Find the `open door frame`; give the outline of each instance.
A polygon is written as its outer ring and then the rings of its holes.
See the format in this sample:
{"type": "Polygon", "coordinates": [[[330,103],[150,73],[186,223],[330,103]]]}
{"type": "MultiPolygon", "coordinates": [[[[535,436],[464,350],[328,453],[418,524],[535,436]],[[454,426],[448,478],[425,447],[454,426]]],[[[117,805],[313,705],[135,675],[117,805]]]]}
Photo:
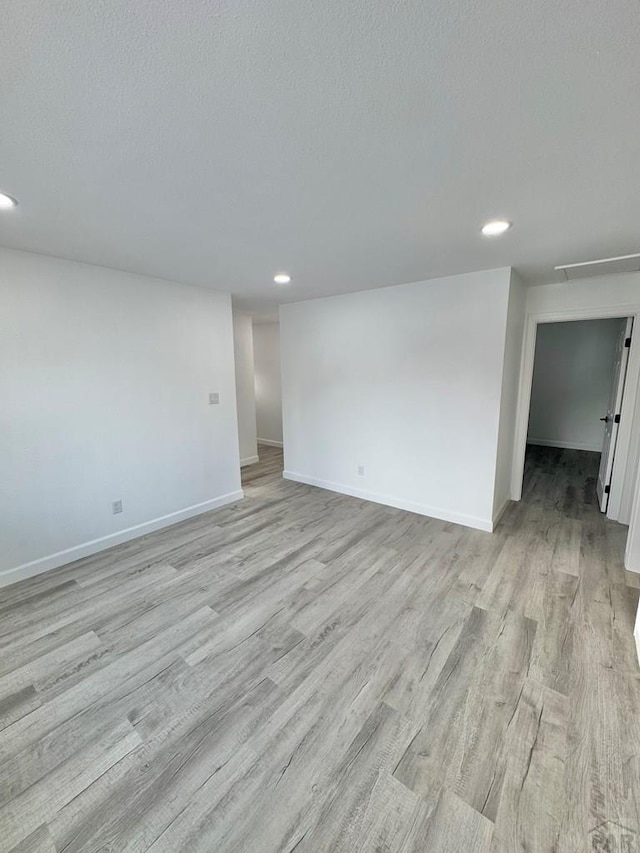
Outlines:
{"type": "Polygon", "coordinates": [[[610,487],[616,453],[621,411],[626,383],[630,343],[632,339],[633,318],[624,318],[624,327],[619,331],[617,345],[616,356],[606,416],[600,419],[605,421],[605,432],[596,487],[598,501],[602,511],[607,513],[610,494],[610,487]]]}
{"type": "Polygon", "coordinates": [[[629,354],[625,395],[623,400],[607,514],[609,518],[625,524],[629,523],[635,490],[635,476],[640,456],[640,327],[638,323],[639,308],[638,303],[607,308],[579,309],[527,315],[523,340],[512,469],[511,500],[519,501],[522,496],[522,490],[537,330],[538,324],[583,320],[590,320],[631,317],[634,321],[634,332],[629,354]]]}

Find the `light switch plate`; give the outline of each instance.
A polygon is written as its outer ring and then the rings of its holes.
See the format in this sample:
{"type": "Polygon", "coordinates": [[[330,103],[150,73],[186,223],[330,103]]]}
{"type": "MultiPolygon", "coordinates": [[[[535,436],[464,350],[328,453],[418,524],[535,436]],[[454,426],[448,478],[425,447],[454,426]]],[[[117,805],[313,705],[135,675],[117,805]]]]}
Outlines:
{"type": "Polygon", "coordinates": [[[219,393],[215,392],[210,392],[209,395],[209,404],[219,404],[219,393]]]}

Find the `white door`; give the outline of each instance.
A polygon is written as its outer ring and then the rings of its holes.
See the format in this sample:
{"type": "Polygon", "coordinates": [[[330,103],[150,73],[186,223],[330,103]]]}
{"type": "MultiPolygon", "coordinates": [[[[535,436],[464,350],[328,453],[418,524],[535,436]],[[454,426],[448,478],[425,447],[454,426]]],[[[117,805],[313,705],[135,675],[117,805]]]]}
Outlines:
{"type": "Polygon", "coordinates": [[[605,433],[597,484],[597,495],[602,513],[607,511],[614,458],[627,366],[633,320],[628,317],[620,335],[616,352],[613,381],[608,409],[605,417],[601,418],[605,423],[605,433]]]}

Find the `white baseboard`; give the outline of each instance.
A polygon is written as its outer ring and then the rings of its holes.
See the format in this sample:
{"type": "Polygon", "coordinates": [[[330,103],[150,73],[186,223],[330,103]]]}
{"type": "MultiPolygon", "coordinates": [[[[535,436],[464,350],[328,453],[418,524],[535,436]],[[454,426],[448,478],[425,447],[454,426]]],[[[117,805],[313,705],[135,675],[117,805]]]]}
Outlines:
{"type": "Polygon", "coordinates": [[[258,436],[257,441],[258,445],[262,444],[264,445],[282,448],[283,446],[283,441],[278,441],[260,438],[258,436]]]}
{"type": "Polygon", "coordinates": [[[507,498],[500,507],[497,511],[494,511],[493,518],[493,531],[495,528],[504,513],[511,502],[511,498],[507,498]]]}
{"type": "Polygon", "coordinates": [[[321,480],[291,471],[283,471],[283,478],[369,501],[385,505],[437,519],[455,523],[489,532],[493,532],[493,522],[489,519],[484,519],[431,506],[425,505],[395,497],[376,493],[342,484],[321,480]]]}
{"type": "Polygon", "coordinates": [[[248,457],[240,460],[240,466],[243,467],[259,462],[259,458],[256,454],[255,456],[248,457]]]}
{"type": "Polygon", "coordinates": [[[244,495],[242,489],[234,492],[206,501],[149,521],[70,548],[16,567],[0,572],[0,587],[43,573],[147,534],[170,526],[198,515],[235,502],[242,499],[244,495]]]}
{"type": "Polygon", "coordinates": [[[589,451],[602,452],[602,444],[585,443],[561,441],[562,440],[551,440],[531,438],[527,438],[527,444],[561,448],[562,449],[569,449],[589,451]]]}

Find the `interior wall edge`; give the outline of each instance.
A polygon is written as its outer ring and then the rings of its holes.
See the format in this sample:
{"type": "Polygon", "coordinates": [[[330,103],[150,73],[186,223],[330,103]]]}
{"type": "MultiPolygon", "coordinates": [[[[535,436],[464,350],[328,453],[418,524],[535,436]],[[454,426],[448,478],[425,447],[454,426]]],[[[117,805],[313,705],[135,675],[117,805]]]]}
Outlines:
{"type": "Polygon", "coordinates": [[[510,497],[507,497],[502,504],[494,513],[492,521],[492,532],[494,530],[510,504],[512,502],[510,497]]]}
{"type": "Polygon", "coordinates": [[[232,304],[234,360],[240,466],[251,464],[245,460],[253,459],[257,460],[257,429],[254,368],[253,327],[252,317],[238,312],[232,304]]]}
{"type": "Polygon", "coordinates": [[[502,370],[502,377],[496,446],[493,505],[494,525],[511,499],[511,483],[513,475],[514,444],[516,439],[517,403],[520,379],[520,368],[524,335],[526,311],[526,289],[520,277],[512,267],[509,276],[509,287],[503,336],[504,340],[502,370]]]}
{"type": "Polygon", "coordinates": [[[260,462],[259,461],[259,456],[255,454],[254,456],[248,457],[240,460],[240,466],[243,467],[260,462]]]}
{"type": "Polygon", "coordinates": [[[0,572],[0,588],[49,571],[80,559],[91,556],[100,552],[199,515],[238,501],[244,497],[244,491],[238,490],[142,523],[91,541],[82,543],[64,550],[0,572]]]}
{"type": "MultiPolygon", "coordinates": [[[[261,441],[260,435],[264,436],[264,441],[283,442],[282,380],[282,375],[279,322],[256,322],[253,326],[253,360],[257,441],[261,441]]],[[[271,446],[282,446],[280,443],[271,446]]]]}
{"type": "MultiPolygon", "coordinates": [[[[458,524],[490,533],[494,531],[494,520],[467,515],[443,508],[425,505],[388,495],[352,487],[348,485],[319,479],[296,472],[285,470],[282,478],[289,480],[350,496],[440,520],[458,524]]],[[[506,504],[500,511],[502,512],[506,508],[506,504]]]]}
{"type": "MultiPolygon", "coordinates": [[[[624,565],[627,570],[640,574],[640,464],[635,473],[635,481],[636,485],[632,508],[630,513],[629,530],[627,537],[624,559],[624,565]]],[[[640,638],[640,608],[639,608],[635,627],[636,635],[636,639],[640,638]]]]}

